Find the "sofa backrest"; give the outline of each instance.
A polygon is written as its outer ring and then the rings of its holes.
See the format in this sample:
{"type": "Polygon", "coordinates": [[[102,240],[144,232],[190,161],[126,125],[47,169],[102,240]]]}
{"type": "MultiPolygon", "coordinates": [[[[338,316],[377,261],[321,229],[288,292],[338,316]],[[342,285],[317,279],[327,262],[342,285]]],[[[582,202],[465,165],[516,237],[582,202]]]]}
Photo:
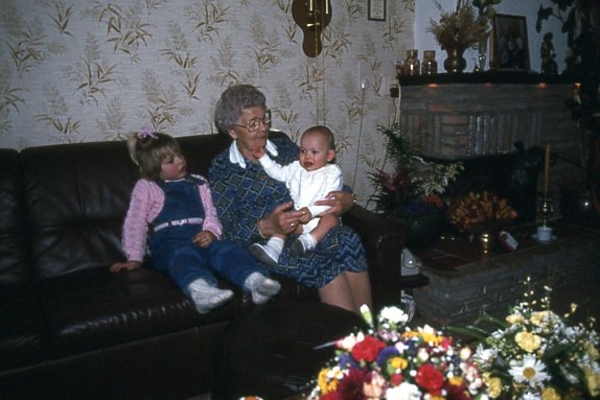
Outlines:
{"type": "Polygon", "coordinates": [[[42,279],[83,269],[105,266],[120,258],[120,233],[122,222],[128,206],[130,192],[139,175],[128,154],[125,142],[114,141],[33,147],[21,150],[21,160],[25,197],[26,211],[29,223],[29,239],[33,270],[37,278],[42,279]]]}
{"type": "Polygon", "coordinates": [[[28,262],[25,244],[25,236],[27,230],[23,212],[21,176],[19,172],[19,154],[17,150],[11,149],[0,149],[0,285],[24,281],[28,272],[27,266],[28,262]]]}
{"type": "MultiPolygon", "coordinates": [[[[31,262],[32,276],[37,279],[44,279],[89,268],[105,267],[122,258],[120,242],[122,225],[128,208],[131,191],[139,175],[138,169],[130,159],[125,141],[109,141],[33,147],[22,150],[19,157],[14,150],[9,157],[0,152],[1,165],[8,164],[0,171],[2,180],[0,195],[15,193],[19,183],[9,184],[11,180],[18,181],[19,177],[11,169],[11,158],[19,158],[23,191],[23,208],[27,223],[19,223],[18,203],[4,210],[1,215],[10,214],[10,219],[3,218],[0,224],[0,252],[10,249],[13,261],[0,260],[0,274],[4,275],[7,271],[20,267],[24,258],[23,251],[12,250],[12,241],[24,237],[16,232],[17,227],[26,227],[27,255],[31,262]],[[14,232],[10,237],[1,237],[5,232],[14,232]]],[[[217,134],[178,137],[190,171],[207,177],[211,160],[232,142],[227,136],[217,134]]],[[[12,271],[11,278],[0,276],[0,285],[6,279],[17,280],[21,276],[12,271]]],[[[282,132],[272,136],[286,136],[282,132]]]]}

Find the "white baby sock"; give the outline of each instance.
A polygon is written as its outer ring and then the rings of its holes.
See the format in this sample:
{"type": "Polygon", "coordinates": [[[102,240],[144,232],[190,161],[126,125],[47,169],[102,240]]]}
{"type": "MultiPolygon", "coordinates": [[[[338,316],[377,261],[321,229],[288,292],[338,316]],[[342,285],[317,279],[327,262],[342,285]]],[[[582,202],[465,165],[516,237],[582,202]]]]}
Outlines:
{"type": "Polygon", "coordinates": [[[256,304],[265,304],[269,299],[280,291],[281,287],[278,282],[268,278],[259,272],[254,272],[247,277],[244,283],[244,286],[251,291],[253,302],[256,304]]]}
{"type": "Polygon", "coordinates": [[[188,289],[190,293],[190,296],[194,302],[197,310],[200,314],[204,314],[217,307],[225,303],[232,298],[234,293],[230,290],[217,288],[209,285],[204,279],[197,279],[188,285],[188,289]]]}
{"type": "Polygon", "coordinates": [[[317,244],[317,240],[312,234],[308,233],[304,233],[298,237],[291,246],[290,255],[295,256],[301,255],[307,252],[314,250],[317,244]]]}
{"type": "Polygon", "coordinates": [[[257,259],[268,266],[273,267],[277,265],[280,255],[283,249],[284,243],[284,239],[277,237],[271,237],[264,246],[257,243],[252,244],[249,249],[250,254],[257,259]]]}

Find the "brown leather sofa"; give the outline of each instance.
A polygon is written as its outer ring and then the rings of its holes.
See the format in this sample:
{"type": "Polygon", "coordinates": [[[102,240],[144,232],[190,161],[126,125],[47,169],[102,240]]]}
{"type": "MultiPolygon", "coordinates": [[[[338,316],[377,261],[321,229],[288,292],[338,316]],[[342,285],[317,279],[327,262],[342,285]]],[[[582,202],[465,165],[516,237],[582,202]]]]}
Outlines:
{"type": "MultiPolygon", "coordinates": [[[[109,264],[122,258],[120,250],[120,233],[131,190],[138,177],[138,171],[129,158],[124,142],[111,141],[34,147],[22,150],[0,149],[0,399],[183,399],[211,391],[218,344],[225,327],[234,318],[256,307],[237,288],[234,301],[205,315],[198,314],[192,304],[169,278],[153,270],[147,262],[142,268],[117,274],[109,273],[109,264]]],[[[344,223],[356,229],[366,247],[375,303],[381,305],[396,302],[400,293],[400,257],[403,231],[396,225],[356,205],[344,218],[344,223]]],[[[206,175],[211,159],[230,144],[228,138],[217,134],[179,138],[192,172],[206,175]]],[[[318,301],[317,293],[280,276],[283,286],[282,292],[273,301],[318,301]]]]}

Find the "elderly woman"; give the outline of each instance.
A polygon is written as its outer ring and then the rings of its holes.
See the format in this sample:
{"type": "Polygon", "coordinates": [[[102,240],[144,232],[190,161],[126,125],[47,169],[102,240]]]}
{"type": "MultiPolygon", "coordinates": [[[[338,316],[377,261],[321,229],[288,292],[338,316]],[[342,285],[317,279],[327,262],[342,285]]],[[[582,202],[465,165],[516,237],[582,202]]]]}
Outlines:
{"type": "MultiPolygon", "coordinates": [[[[287,139],[268,139],[271,117],[266,105],[266,96],[252,85],[235,85],[224,91],[215,108],[215,123],[218,130],[234,139],[231,146],[213,160],[209,173],[214,203],[223,227],[223,238],[233,241],[246,250],[257,241],[264,241],[274,234],[291,235],[298,225],[301,212],[294,210],[286,185],[268,176],[255,156],[257,148],[262,147],[281,165],[297,160],[299,148],[287,139]]],[[[313,252],[293,257],[289,252],[293,240],[287,240],[277,265],[270,270],[291,278],[309,287],[317,288],[322,302],[344,308],[358,313],[362,303],[372,307],[372,301],[364,249],[357,234],[348,227],[339,226],[328,233],[313,252]]],[[[351,193],[339,191],[330,193],[318,204],[331,206],[328,212],[339,216],[353,207],[354,201],[351,193]]]]}

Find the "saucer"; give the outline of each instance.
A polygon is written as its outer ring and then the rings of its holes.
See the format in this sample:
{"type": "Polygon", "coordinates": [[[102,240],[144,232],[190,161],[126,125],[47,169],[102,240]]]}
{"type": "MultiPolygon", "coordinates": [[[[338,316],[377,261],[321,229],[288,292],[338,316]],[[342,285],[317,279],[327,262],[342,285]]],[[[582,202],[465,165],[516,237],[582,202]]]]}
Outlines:
{"type": "Polygon", "coordinates": [[[547,244],[552,242],[556,240],[558,238],[555,236],[553,234],[550,240],[542,240],[538,239],[537,234],[534,234],[530,237],[534,240],[539,243],[543,244],[547,244]]]}

